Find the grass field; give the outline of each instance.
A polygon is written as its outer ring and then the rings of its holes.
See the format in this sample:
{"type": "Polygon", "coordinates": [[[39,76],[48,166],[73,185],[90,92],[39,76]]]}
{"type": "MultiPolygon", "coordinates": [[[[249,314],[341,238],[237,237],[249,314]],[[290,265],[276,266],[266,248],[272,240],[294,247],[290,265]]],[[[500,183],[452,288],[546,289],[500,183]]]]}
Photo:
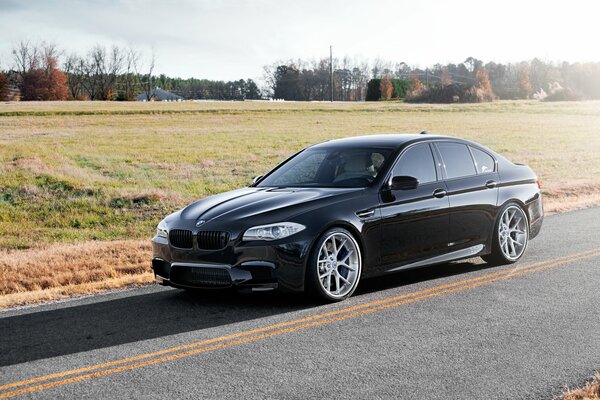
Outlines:
{"type": "Polygon", "coordinates": [[[137,103],[50,102],[0,104],[0,307],[63,296],[149,280],[149,249],[147,242],[161,217],[195,199],[248,184],[253,176],[260,175],[297,150],[309,144],[329,139],[360,134],[428,131],[476,140],[515,161],[529,164],[538,174],[542,182],[547,211],[556,212],[600,203],[600,102],[549,103],[531,102],[502,102],[474,105],[411,105],[399,103],[311,103],[230,102],[137,103]],[[118,241],[118,255],[98,257],[115,246],[110,241],[118,241]]]}

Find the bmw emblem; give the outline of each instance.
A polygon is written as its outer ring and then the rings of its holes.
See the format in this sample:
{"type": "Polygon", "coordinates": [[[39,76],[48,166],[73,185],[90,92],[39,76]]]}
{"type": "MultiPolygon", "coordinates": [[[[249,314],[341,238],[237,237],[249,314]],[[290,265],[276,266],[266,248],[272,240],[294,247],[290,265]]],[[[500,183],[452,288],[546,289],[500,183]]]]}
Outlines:
{"type": "Polygon", "coordinates": [[[203,219],[201,219],[196,222],[196,227],[199,227],[205,224],[206,221],[203,219]]]}

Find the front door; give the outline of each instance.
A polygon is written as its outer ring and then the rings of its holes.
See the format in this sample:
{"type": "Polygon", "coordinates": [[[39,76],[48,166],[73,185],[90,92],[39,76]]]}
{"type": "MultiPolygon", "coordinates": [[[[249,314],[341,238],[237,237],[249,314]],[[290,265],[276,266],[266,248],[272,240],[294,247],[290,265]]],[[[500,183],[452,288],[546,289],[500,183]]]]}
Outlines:
{"type": "Polygon", "coordinates": [[[427,143],[421,143],[412,146],[402,152],[396,164],[393,168],[391,176],[411,176],[420,180],[417,189],[399,190],[382,190],[380,207],[381,213],[381,271],[389,270],[408,263],[442,254],[447,250],[449,218],[449,201],[446,193],[447,189],[435,163],[431,146],[427,143]]]}

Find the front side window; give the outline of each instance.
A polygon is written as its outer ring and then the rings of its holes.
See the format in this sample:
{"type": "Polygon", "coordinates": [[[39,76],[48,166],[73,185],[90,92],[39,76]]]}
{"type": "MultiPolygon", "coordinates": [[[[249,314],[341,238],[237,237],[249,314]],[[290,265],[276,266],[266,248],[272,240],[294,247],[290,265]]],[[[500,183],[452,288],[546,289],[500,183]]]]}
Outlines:
{"type": "Polygon", "coordinates": [[[318,147],[306,149],[276,169],[262,180],[257,186],[263,187],[366,187],[375,180],[385,162],[391,153],[391,149],[379,148],[345,148],[333,147],[329,148],[318,147]]]}
{"type": "Polygon", "coordinates": [[[487,153],[474,147],[470,147],[476,165],[477,173],[484,173],[493,172],[495,168],[495,162],[493,158],[487,153]]]}
{"type": "Polygon", "coordinates": [[[429,144],[420,144],[409,148],[406,152],[402,154],[398,162],[393,169],[392,176],[411,176],[418,179],[420,185],[422,184],[436,181],[437,178],[435,164],[429,144]]]}
{"type": "Polygon", "coordinates": [[[437,146],[442,158],[444,167],[446,171],[447,178],[450,179],[474,175],[476,174],[475,166],[467,145],[456,143],[438,143],[437,146]]]}

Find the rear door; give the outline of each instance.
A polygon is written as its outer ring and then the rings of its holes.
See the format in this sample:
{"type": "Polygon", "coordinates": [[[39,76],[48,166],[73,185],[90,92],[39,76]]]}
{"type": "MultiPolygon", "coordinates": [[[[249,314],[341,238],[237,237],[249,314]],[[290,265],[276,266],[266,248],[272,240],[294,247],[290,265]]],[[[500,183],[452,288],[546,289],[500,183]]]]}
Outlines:
{"type": "Polygon", "coordinates": [[[449,224],[448,251],[459,250],[484,244],[493,230],[498,193],[497,183],[499,181],[495,159],[488,153],[481,149],[464,143],[448,141],[439,141],[435,145],[442,163],[442,171],[448,192],[450,211],[449,224]]]}
{"type": "Polygon", "coordinates": [[[447,249],[449,217],[448,213],[449,203],[441,173],[435,164],[433,149],[429,143],[418,143],[403,151],[392,170],[391,177],[400,175],[416,177],[419,181],[417,189],[401,190],[384,190],[381,194],[381,252],[382,270],[389,270],[398,266],[444,253],[447,249]]]}

